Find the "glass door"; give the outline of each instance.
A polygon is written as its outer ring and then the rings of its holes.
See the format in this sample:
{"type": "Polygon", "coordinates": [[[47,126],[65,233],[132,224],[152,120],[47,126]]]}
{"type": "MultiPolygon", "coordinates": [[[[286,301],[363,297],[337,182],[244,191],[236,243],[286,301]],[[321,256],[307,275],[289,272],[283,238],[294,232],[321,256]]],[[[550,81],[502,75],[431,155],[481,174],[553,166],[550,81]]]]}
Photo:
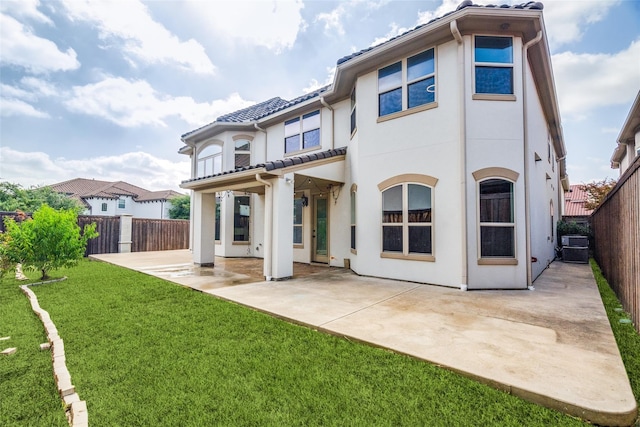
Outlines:
{"type": "Polygon", "coordinates": [[[312,262],[328,263],[328,202],[326,196],[314,196],[314,214],[313,233],[312,262]]]}

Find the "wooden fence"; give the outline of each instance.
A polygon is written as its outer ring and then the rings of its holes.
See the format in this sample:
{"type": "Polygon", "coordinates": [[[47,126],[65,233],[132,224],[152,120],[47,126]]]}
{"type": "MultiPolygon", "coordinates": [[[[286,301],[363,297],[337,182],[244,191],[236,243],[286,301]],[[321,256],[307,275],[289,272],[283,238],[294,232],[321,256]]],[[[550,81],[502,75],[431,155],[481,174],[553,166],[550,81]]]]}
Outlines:
{"type": "Polygon", "coordinates": [[[96,223],[96,230],[100,236],[88,241],[87,247],[85,252],[85,256],[93,254],[118,253],[119,247],[118,248],[120,229],[120,217],[100,216],[78,215],[78,224],[82,230],[86,224],[96,223]]]}
{"type": "MultiPolygon", "coordinates": [[[[131,231],[131,252],[137,252],[182,249],[189,249],[189,240],[190,222],[186,220],[168,220],[132,218],[131,231]]],[[[108,253],[119,253],[119,248],[121,219],[118,217],[78,215],[78,224],[82,230],[86,224],[96,223],[96,230],[100,235],[96,238],[89,240],[85,255],[108,253]]],[[[4,217],[16,217],[16,212],[0,212],[0,231],[4,232],[4,217]]],[[[129,240],[128,236],[125,240],[129,240]]]]}
{"type": "Polygon", "coordinates": [[[166,250],[185,249],[189,249],[189,236],[190,222],[187,220],[173,220],[145,219],[133,218],[131,237],[132,242],[131,251],[136,252],[166,250]]]}
{"type": "Polygon", "coordinates": [[[636,330],[640,331],[640,157],[636,157],[635,161],[620,178],[617,184],[607,196],[601,205],[592,213],[590,220],[595,242],[594,255],[604,275],[622,303],[625,310],[631,314],[636,330]]]}

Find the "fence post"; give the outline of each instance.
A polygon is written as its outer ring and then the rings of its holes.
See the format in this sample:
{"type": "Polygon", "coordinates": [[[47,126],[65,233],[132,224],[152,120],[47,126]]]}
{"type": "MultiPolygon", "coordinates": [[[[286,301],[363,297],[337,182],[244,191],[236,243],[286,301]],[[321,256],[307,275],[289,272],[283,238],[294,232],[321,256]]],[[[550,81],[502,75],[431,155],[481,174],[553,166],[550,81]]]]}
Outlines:
{"type": "Polygon", "coordinates": [[[121,214],[120,217],[120,232],[118,246],[118,253],[130,253],[132,244],[132,214],[121,214]]]}

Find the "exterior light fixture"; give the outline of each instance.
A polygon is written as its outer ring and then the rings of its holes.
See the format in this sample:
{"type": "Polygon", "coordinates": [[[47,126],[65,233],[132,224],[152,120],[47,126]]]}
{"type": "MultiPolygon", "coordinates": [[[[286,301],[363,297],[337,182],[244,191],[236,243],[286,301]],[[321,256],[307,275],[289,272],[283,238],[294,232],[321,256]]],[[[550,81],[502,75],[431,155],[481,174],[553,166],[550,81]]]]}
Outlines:
{"type": "Polygon", "coordinates": [[[307,196],[303,194],[301,198],[301,202],[303,207],[309,206],[308,205],[308,200],[307,196]]]}

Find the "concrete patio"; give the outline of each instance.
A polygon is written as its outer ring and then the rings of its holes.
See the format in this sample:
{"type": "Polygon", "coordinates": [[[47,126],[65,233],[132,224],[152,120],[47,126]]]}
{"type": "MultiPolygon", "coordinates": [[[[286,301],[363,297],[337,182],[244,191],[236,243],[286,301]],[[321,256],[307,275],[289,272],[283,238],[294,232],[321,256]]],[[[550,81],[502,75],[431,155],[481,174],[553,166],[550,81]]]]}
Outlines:
{"type": "Polygon", "coordinates": [[[432,362],[536,403],[603,425],[632,425],[637,415],[636,403],[590,267],[586,265],[555,262],[536,280],[532,291],[477,291],[465,292],[455,289],[359,276],[346,269],[294,264],[294,279],[277,282],[262,282],[262,261],[255,259],[232,259],[216,258],[216,268],[199,268],[192,264],[190,251],[175,251],[93,255],[97,259],[149,274],[299,323],[334,334],[342,335],[432,362]]]}

